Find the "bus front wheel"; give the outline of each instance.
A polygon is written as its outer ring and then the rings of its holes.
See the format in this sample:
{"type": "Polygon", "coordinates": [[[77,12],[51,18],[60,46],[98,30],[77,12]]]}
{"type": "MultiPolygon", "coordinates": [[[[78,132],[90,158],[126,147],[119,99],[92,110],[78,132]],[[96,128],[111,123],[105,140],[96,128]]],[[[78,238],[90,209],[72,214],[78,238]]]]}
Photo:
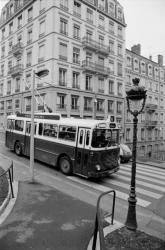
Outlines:
{"type": "Polygon", "coordinates": [[[66,175],[70,175],[72,172],[72,167],[70,159],[66,156],[62,156],[59,161],[59,167],[62,173],[66,175]]]}
{"type": "Polygon", "coordinates": [[[21,156],[21,146],[20,142],[16,142],[15,145],[14,149],[16,154],[16,155],[21,156]]]}

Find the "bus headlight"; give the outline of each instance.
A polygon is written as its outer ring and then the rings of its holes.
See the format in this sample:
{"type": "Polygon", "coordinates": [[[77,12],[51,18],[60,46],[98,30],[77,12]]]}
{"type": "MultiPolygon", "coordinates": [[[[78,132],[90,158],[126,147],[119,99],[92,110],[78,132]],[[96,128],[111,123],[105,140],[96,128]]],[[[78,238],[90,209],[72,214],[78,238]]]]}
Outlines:
{"type": "Polygon", "coordinates": [[[96,170],[99,171],[101,170],[101,166],[97,164],[96,166],[96,170]]]}

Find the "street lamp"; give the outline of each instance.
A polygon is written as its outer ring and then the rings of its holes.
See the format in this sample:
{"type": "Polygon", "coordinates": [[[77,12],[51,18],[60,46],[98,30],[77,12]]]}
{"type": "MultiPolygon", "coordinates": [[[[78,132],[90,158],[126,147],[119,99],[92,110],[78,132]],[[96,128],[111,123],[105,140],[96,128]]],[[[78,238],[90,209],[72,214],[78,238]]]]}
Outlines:
{"type": "Polygon", "coordinates": [[[137,203],[136,196],[136,190],[135,192],[136,184],[136,154],[137,134],[137,126],[138,120],[137,116],[142,112],[145,105],[146,97],[147,97],[145,88],[143,87],[138,86],[140,79],[136,78],[132,80],[134,85],[130,90],[126,91],[126,98],[127,102],[128,110],[133,116],[133,138],[132,157],[132,161],[131,178],[130,191],[128,201],[129,204],[127,218],[125,224],[128,229],[132,230],[136,230],[137,226],[136,215],[136,201],[137,203]]]}
{"type": "Polygon", "coordinates": [[[34,69],[33,72],[33,79],[31,93],[32,96],[31,101],[31,128],[30,145],[30,163],[31,179],[32,184],[34,181],[34,108],[35,102],[34,98],[35,82],[35,75],[39,77],[43,77],[47,75],[48,75],[49,71],[50,70],[45,69],[37,72],[36,73],[34,69]]]}

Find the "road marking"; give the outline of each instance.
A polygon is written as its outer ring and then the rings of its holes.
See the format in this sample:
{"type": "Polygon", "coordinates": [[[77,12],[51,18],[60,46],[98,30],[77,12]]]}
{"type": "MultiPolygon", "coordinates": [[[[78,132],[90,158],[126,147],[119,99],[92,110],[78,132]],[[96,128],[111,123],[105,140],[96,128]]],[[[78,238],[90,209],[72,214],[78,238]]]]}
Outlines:
{"type": "Polygon", "coordinates": [[[160,172],[165,173],[165,168],[160,168],[156,166],[147,165],[146,166],[144,162],[144,164],[137,163],[138,166],[144,168],[145,165],[145,168],[152,169],[150,170],[154,169],[158,169],[158,171],[162,171],[160,172]]]}
{"type": "MultiPolygon", "coordinates": [[[[141,173],[141,174],[150,176],[156,178],[158,178],[164,180],[165,179],[164,175],[163,177],[161,173],[161,175],[153,173],[150,173],[143,169],[144,170],[139,170],[137,167],[136,171],[137,173],[141,173]]],[[[123,167],[122,165],[121,169],[129,170],[128,169],[127,167],[123,167]]],[[[129,169],[130,171],[132,170],[130,169],[129,169]]]]}
{"type": "MultiPolygon", "coordinates": [[[[151,178],[147,176],[139,175],[141,174],[136,174],[136,177],[142,179],[152,182],[165,186],[165,181],[161,181],[161,180],[155,178],[151,178]]],[[[126,175],[131,176],[131,172],[130,171],[128,172],[124,170],[123,170],[119,169],[121,170],[117,173],[119,177],[121,173],[122,174],[126,175]]],[[[121,177],[124,178],[124,176],[121,177]]]]}
{"type": "MultiPolygon", "coordinates": [[[[161,175],[165,177],[165,171],[164,171],[160,169],[155,167],[151,168],[146,168],[146,165],[145,165],[142,167],[137,164],[136,167],[136,169],[141,171],[141,170],[146,172],[149,173],[155,173],[156,174],[161,173],[161,175]]],[[[121,168],[126,168],[131,169],[131,166],[129,165],[121,165],[123,166],[120,165],[121,168]]]]}
{"type": "MultiPolygon", "coordinates": [[[[138,187],[136,187],[136,191],[141,194],[157,199],[160,199],[163,195],[149,191],[138,187]]],[[[106,179],[106,183],[107,183],[121,187],[129,190],[130,189],[130,185],[125,183],[114,180],[110,180],[112,179],[108,180],[108,182],[106,179]]],[[[130,178],[126,178],[128,179],[129,182],[130,180],[130,178]]],[[[120,178],[118,179],[122,179],[124,178],[120,178]]]]}
{"type": "MultiPolygon", "coordinates": [[[[85,180],[81,180],[77,177],[68,176],[67,178],[73,181],[87,186],[100,191],[102,192],[106,192],[110,190],[112,189],[110,188],[109,187],[98,184],[96,184],[89,182],[85,180]]],[[[146,207],[150,205],[151,203],[151,202],[138,198],[137,199],[137,205],[141,206],[142,207],[146,207]]],[[[117,191],[119,190],[115,190],[116,192],[116,196],[121,199],[126,200],[128,200],[129,195],[123,192],[117,191]]],[[[110,195],[112,195],[111,193],[110,195]]]]}

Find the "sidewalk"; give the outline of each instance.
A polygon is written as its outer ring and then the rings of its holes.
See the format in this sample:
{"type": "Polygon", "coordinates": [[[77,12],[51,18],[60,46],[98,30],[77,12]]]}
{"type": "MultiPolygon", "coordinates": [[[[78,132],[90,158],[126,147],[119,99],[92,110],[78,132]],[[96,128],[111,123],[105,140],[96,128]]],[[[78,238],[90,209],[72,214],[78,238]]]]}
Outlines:
{"type": "Polygon", "coordinates": [[[95,214],[95,208],[77,199],[77,200],[48,186],[43,185],[39,183],[33,184],[26,182],[19,182],[19,189],[17,199],[12,211],[4,222],[0,227],[0,249],[3,250],[42,250],[83,250],[87,249],[88,244],[93,233],[95,214]]]}

